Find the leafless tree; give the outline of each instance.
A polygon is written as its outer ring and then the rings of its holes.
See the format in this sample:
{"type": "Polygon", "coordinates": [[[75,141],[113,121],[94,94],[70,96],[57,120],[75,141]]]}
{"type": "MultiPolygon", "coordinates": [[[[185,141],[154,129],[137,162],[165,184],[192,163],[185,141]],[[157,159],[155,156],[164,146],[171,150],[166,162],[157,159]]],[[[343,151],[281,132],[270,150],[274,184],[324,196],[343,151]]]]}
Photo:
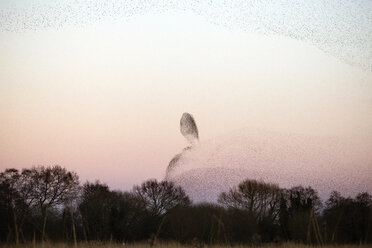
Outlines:
{"type": "Polygon", "coordinates": [[[34,167],[30,170],[30,174],[32,182],[33,188],[32,193],[36,203],[41,212],[43,218],[42,233],[42,240],[44,240],[45,234],[45,228],[47,219],[48,211],[51,208],[61,204],[70,202],[77,194],[79,187],[79,180],[77,174],[74,172],[70,172],[58,165],[45,167],[45,166],[34,167]]]}
{"type": "Polygon", "coordinates": [[[177,206],[190,204],[190,199],[186,194],[181,187],[175,186],[173,182],[165,181],[157,182],[157,180],[148,180],[140,186],[135,186],[133,190],[136,195],[145,202],[147,209],[153,214],[158,216],[177,206]]]}
{"type": "Polygon", "coordinates": [[[260,219],[266,217],[270,217],[273,219],[277,218],[279,211],[280,199],[282,191],[278,186],[274,184],[270,184],[253,180],[245,180],[236,187],[232,188],[229,192],[223,192],[219,197],[218,202],[226,207],[231,208],[245,209],[254,216],[260,219]]]}
{"type": "Polygon", "coordinates": [[[30,176],[30,170],[23,169],[21,173],[16,169],[12,168],[10,169],[6,169],[4,172],[0,173],[0,181],[2,194],[4,198],[7,202],[8,206],[12,213],[13,224],[14,228],[15,240],[17,244],[19,241],[19,234],[22,233],[22,226],[24,222],[24,219],[28,212],[31,208],[34,201],[35,200],[32,193],[33,185],[30,176]]]}

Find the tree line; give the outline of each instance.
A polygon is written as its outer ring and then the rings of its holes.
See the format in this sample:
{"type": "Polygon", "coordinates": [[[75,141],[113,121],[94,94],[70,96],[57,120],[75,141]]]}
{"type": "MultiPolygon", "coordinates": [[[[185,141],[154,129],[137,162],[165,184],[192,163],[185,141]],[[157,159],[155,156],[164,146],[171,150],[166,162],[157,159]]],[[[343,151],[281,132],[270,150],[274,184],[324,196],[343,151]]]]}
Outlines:
{"type": "Polygon", "coordinates": [[[168,181],[149,180],[133,187],[132,191],[115,191],[99,181],[80,184],[78,174],[60,166],[40,166],[21,170],[7,169],[0,173],[0,241],[17,243],[49,241],[59,241],[73,243],[95,241],[125,242],[146,241],[153,245],[158,241],[174,241],[202,246],[204,244],[235,244],[291,241],[318,245],[339,243],[372,243],[372,197],[368,192],[361,193],[353,198],[342,196],[339,192],[333,191],[326,201],[322,202],[316,191],[310,187],[299,186],[288,189],[281,188],[277,185],[259,181],[247,179],[229,190],[220,194],[217,203],[203,203],[193,204],[183,189],[168,181]]]}

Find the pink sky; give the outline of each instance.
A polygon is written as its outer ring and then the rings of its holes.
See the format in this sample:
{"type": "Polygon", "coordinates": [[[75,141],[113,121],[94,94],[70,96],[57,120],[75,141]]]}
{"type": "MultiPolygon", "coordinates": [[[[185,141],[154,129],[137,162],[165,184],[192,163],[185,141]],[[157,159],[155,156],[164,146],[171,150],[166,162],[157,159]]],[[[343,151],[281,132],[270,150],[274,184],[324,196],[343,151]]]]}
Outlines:
{"type": "MultiPolygon", "coordinates": [[[[190,112],[196,117],[202,140],[212,140],[227,133],[244,128],[261,128],[279,132],[318,136],[331,136],[350,139],[358,141],[372,137],[372,72],[349,65],[323,52],[311,44],[280,36],[254,35],[213,25],[196,16],[190,21],[190,15],[166,16],[148,16],[144,15],[129,22],[122,22],[110,25],[105,23],[87,27],[69,27],[59,30],[47,30],[16,32],[2,32],[0,36],[0,150],[0,170],[11,167],[20,168],[41,165],[59,164],[77,172],[83,181],[98,179],[117,189],[128,189],[148,178],[162,179],[169,160],[187,144],[179,132],[179,119],[183,112],[190,112]],[[176,17],[178,22],[168,22],[176,17]]],[[[363,161],[372,161],[369,153],[363,161]]]]}

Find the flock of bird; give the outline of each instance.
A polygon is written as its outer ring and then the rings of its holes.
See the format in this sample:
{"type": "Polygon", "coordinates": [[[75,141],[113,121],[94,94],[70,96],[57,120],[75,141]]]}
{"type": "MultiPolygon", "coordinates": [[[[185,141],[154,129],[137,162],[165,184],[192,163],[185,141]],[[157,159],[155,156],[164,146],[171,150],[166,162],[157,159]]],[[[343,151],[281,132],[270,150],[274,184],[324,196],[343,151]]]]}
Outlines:
{"type": "Polygon", "coordinates": [[[266,130],[242,129],[211,140],[203,140],[199,142],[199,132],[195,120],[191,114],[185,112],[180,119],[180,132],[187,140],[189,145],[171,159],[166,171],[166,179],[172,181],[181,186],[195,202],[206,201],[215,202],[221,192],[226,192],[246,179],[255,180],[278,184],[280,187],[289,188],[300,185],[306,187],[310,186],[317,190],[321,199],[326,199],[333,190],[349,195],[355,195],[361,192],[372,192],[372,187],[370,180],[372,173],[372,158],[368,152],[371,146],[371,142],[366,143],[350,139],[331,137],[315,137],[273,132],[266,130]]]}
{"type": "Polygon", "coordinates": [[[190,0],[186,1],[174,0],[66,0],[59,1],[53,0],[37,0],[33,1],[17,0],[0,2],[0,32],[18,32],[28,30],[53,29],[60,29],[66,26],[82,26],[91,25],[103,21],[107,22],[133,18],[139,15],[153,11],[157,12],[190,11],[215,24],[265,35],[281,35],[310,43],[327,53],[340,59],[349,64],[355,65],[368,71],[372,71],[372,1],[368,0],[318,0],[310,1],[302,0],[298,1],[282,0],[190,0]]]}

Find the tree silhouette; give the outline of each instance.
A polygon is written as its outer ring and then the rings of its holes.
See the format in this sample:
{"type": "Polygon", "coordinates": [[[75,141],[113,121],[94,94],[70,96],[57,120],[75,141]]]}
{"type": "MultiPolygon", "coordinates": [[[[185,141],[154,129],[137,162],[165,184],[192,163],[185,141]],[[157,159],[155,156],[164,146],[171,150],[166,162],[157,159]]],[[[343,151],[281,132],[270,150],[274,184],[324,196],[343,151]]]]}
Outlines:
{"type": "Polygon", "coordinates": [[[0,204],[2,207],[3,211],[8,212],[8,216],[12,216],[13,227],[14,231],[14,235],[16,243],[20,242],[19,241],[19,237],[20,233],[23,234],[22,229],[24,222],[26,216],[29,212],[35,199],[33,193],[33,183],[30,176],[30,170],[23,169],[21,173],[16,169],[7,169],[0,174],[0,199],[2,199],[0,204]]]}
{"type": "Polygon", "coordinates": [[[52,208],[60,204],[65,203],[73,198],[76,198],[79,188],[79,180],[77,174],[74,172],[70,172],[58,165],[45,167],[44,166],[34,167],[30,170],[30,175],[33,186],[33,190],[32,193],[34,198],[43,218],[42,231],[42,241],[45,237],[45,230],[47,219],[48,213],[48,209],[52,208]]]}
{"type": "Polygon", "coordinates": [[[333,191],[326,202],[326,206],[324,210],[324,214],[323,218],[328,230],[328,234],[327,238],[331,243],[336,242],[345,243],[350,242],[366,243],[372,241],[372,196],[367,193],[359,193],[354,199],[342,197],[339,192],[333,191]]]}
{"type": "Polygon", "coordinates": [[[76,247],[79,240],[94,241],[114,241],[127,242],[148,240],[154,245],[157,239],[181,242],[200,247],[206,244],[254,244],[262,242],[293,241],[302,243],[324,245],[322,244],[372,243],[372,196],[366,192],[358,194],[354,198],[344,197],[339,192],[332,192],[324,207],[316,191],[310,187],[297,186],[289,189],[281,189],[276,185],[254,180],[246,180],[228,191],[221,194],[218,200],[219,204],[205,203],[191,204],[190,199],[182,189],[171,182],[151,180],[146,181],[129,192],[111,190],[108,186],[97,181],[93,183],[87,182],[80,188],[77,174],[58,166],[40,166],[20,171],[16,169],[6,169],[0,173],[0,242],[26,243],[32,240],[41,240],[74,242],[76,247]]]}
{"type": "Polygon", "coordinates": [[[217,201],[221,204],[229,208],[237,208],[246,210],[253,216],[257,218],[257,220],[261,220],[268,217],[272,219],[272,220],[276,219],[279,213],[280,199],[282,190],[278,186],[274,184],[270,184],[253,180],[246,180],[239,184],[237,188],[233,188],[228,192],[222,192],[217,201]]]}
{"type": "Polygon", "coordinates": [[[155,180],[149,180],[141,184],[141,186],[134,186],[133,191],[145,204],[147,209],[155,216],[159,216],[165,213],[171,209],[177,206],[185,206],[190,204],[191,202],[189,198],[186,194],[181,187],[175,186],[173,182],[165,181],[158,182],[154,179],[155,180]]]}

